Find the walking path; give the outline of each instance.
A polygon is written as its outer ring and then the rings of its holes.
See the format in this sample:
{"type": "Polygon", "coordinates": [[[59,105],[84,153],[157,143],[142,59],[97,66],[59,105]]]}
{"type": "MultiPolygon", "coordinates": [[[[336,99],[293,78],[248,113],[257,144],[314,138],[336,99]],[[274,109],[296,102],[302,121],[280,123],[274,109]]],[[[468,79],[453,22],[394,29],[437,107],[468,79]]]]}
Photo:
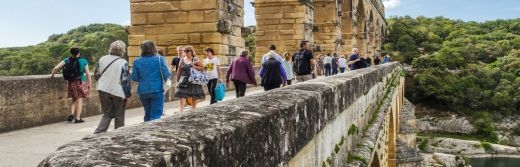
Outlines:
{"type": "MultiPolygon", "coordinates": [[[[93,116],[85,118],[86,123],[76,124],[64,121],[62,122],[9,132],[0,134],[0,167],[33,167],[43,160],[47,154],[56,151],[58,147],[69,142],[79,140],[88,135],[92,134],[97,126],[102,115],[93,116]]],[[[143,122],[144,113],[144,109],[141,107],[132,109],[126,110],[125,118],[125,125],[127,126],[137,124],[143,122]]],[[[165,103],[165,115],[172,115],[179,110],[179,101],[174,101],[172,102],[165,103]]],[[[263,87],[247,88],[246,96],[249,95],[263,92],[263,87]]],[[[235,91],[231,91],[226,93],[224,101],[235,98],[235,91]]],[[[207,95],[205,102],[199,102],[198,106],[202,107],[209,104],[210,97],[207,95]]],[[[111,124],[109,131],[113,129],[113,120],[111,124]]]]}

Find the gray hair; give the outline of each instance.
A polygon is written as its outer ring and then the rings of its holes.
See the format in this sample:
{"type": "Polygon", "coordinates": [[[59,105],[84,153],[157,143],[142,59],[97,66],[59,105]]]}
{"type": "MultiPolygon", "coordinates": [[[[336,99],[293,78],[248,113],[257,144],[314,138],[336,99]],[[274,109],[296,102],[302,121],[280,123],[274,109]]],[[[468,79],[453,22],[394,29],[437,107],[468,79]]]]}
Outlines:
{"type": "Polygon", "coordinates": [[[122,57],[126,52],[126,46],[124,42],[120,40],[118,40],[112,43],[111,44],[109,49],[109,53],[110,55],[114,55],[122,57]]]}
{"type": "Polygon", "coordinates": [[[181,49],[183,49],[184,51],[184,46],[177,46],[177,49],[176,47],[177,51],[181,49]]]}
{"type": "Polygon", "coordinates": [[[358,48],[354,48],[353,47],[352,52],[359,52],[358,48]]]}
{"type": "Polygon", "coordinates": [[[249,55],[249,51],[247,50],[243,50],[241,53],[241,55],[245,55],[248,56],[249,55]]]}

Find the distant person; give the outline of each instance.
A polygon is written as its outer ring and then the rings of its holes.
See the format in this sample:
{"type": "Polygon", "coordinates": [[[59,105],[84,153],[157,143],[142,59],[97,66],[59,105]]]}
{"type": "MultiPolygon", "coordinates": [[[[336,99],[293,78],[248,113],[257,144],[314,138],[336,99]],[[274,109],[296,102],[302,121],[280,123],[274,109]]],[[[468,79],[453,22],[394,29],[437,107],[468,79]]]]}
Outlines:
{"type": "Polygon", "coordinates": [[[214,50],[211,48],[207,48],[205,49],[206,57],[207,57],[203,62],[205,66],[206,73],[208,77],[209,81],[207,85],[208,89],[208,91],[211,97],[210,104],[213,104],[217,102],[215,98],[215,89],[217,85],[218,82],[221,82],[220,77],[220,62],[218,58],[214,56],[214,50]]]}
{"type": "Polygon", "coordinates": [[[129,65],[127,61],[121,58],[125,53],[126,46],[124,42],[120,40],[117,40],[110,45],[109,54],[102,57],[99,60],[94,71],[100,73],[96,88],[97,88],[101,106],[101,111],[104,113],[94,134],[106,132],[112,119],[114,119],[115,129],[125,126],[125,104],[127,100],[131,95],[129,65]]]}
{"type": "Polygon", "coordinates": [[[384,64],[390,62],[391,62],[391,60],[390,55],[386,54],[388,55],[384,56],[382,64],[384,64]]]}
{"type": "Polygon", "coordinates": [[[372,64],[372,58],[373,56],[371,51],[369,51],[368,54],[364,55],[363,58],[364,62],[366,66],[366,67],[370,67],[372,64]]]}
{"type": "MultiPolygon", "coordinates": [[[[183,112],[186,101],[189,97],[193,100],[191,105],[194,110],[197,106],[197,100],[201,100],[205,99],[205,96],[202,85],[194,84],[188,81],[191,74],[191,70],[192,68],[199,71],[204,71],[205,67],[203,61],[199,61],[196,56],[196,52],[192,46],[187,46],[184,48],[185,56],[181,61],[179,65],[179,71],[177,71],[177,78],[178,88],[175,97],[180,98],[180,112],[183,112]]],[[[218,77],[217,75],[213,77],[218,77]]]]}
{"type": "Polygon", "coordinates": [[[63,76],[68,82],[68,98],[72,98],[71,109],[71,115],[68,116],[67,121],[77,123],[82,123],[85,121],[81,118],[83,99],[88,97],[88,93],[91,87],[92,80],[88,65],[88,61],[80,57],[80,50],[76,47],[72,47],[69,51],[72,57],[66,58],[53,68],[51,75],[51,78],[53,78],[55,73],[63,67],[63,76]]]}
{"type": "Polygon", "coordinates": [[[297,82],[303,82],[315,78],[315,63],[312,51],[310,49],[310,42],[305,40],[300,42],[300,50],[295,53],[292,58],[293,64],[293,69],[296,75],[296,78],[297,82]]]}
{"type": "Polygon", "coordinates": [[[293,65],[292,63],[290,54],[288,52],[284,52],[286,53],[283,53],[284,61],[282,62],[283,68],[285,71],[287,79],[287,85],[291,85],[294,78],[293,65]]]}
{"type": "Polygon", "coordinates": [[[347,61],[344,57],[343,55],[338,59],[339,69],[341,73],[344,73],[345,72],[347,65],[347,61]]]}
{"type": "Polygon", "coordinates": [[[180,60],[184,57],[184,47],[182,46],[178,46],[177,49],[178,55],[173,58],[169,68],[173,71],[177,72],[178,70],[180,60]]]}
{"type": "Polygon", "coordinates": [[[262,64],[268,60],[269,59],[269,55],[273,54],[275,55],[275,59],[280,62],[283,62],[283,58],[277,53],[276,52],[276,46],[273,44],[272,43],[269,47],[269,52],[263,55],[261,61],[262,64]]]}
{"type": "Polygon", "coordinates": [[[166,64],[166,60],[163,56],[159,56],[156,46],[153,41],[147,40],[141,43],[141,55],[139,58],[135,59],[133,63],[132,78],[133,81],[138,82],[137,93],[143,106],[145,111],[144,120],[145,122],[154,120],[158,119],[162,116],[164,109],[164,99],[163,78],[166,79],[171,77],[171,74],[166,64]]]}
{"type": "Polygon", "coordinates": [[[241,52],[240,56],[233,61],[229,67],[229,68],[226,75],[226,86],[228,86],[231,79],[231,82],[232,80],[235,88],[237,98],[245,96],[246,89],[246,85],[248,84],[252,84],[257,87],[256,77],[255,79],[255,73],[252,65],[248,58],[249,52],[245,50],[241,52]]]}
{"type": "Polygon", "coordinates": [[[334,75],[338,74],[338,66],[339,68],[338,61],[338,57],[336,53],[331,54],[333,55],[332,59],[331,64],[332,73],[330,74],[334,75]]]}
{"type": "Polygon", "coordinates": [[[284,85],[288,84],[287,83],[287,79],[285,71],[281,62],[278,61],[275,54],[272,53],[267,55],[267,61],[265,61],[262,65],[262,70],[260,71],[260,75],[262,79],[261,81],[261,85],[263,86],[265,91],[267,91],[278,88],[283,84],[284,85]]]}
{"type": "Polygon", "coordinates": [[[365,64],[362,62],[361,61],[359,53],[359,50],[357,48],[353,48],[352,51],[352,53],[350,57],[349,58],[348,65],[350,66],[350,70],[355,70],[361,68],[362,64],[365,64]]]}
{"type": "Polygon", "coordinates": [[[382,58],[378,55],[376,55],[374,59],[374,65],[378,65],[381,64],[381,59],[379,58],[382,58]]]}
{"type": "Polygon", "coordinates": [[[316,66],[315,68],[317,73],[316,75],[320,76],[323,75],[324,69],[324,59],[322,55],[320,53],[316,58],[317,61],[316,66]]]}
{"type": "Polygon", "coordinates": [[[332,57],[328,54],[326,54],[323,60],[324,64],[325,76],[329,76],[331,75],[332,65],[331,66],[332,62],[332,57]]]}

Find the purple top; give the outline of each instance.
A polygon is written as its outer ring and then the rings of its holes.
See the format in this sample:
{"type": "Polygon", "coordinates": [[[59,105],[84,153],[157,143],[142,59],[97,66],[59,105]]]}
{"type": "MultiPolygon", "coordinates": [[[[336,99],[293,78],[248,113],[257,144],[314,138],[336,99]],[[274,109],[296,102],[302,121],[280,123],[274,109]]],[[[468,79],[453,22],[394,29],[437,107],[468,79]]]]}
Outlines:
{"type": "Polygon", "coordinates": [[[241,56],[235,59],[231,64],[228,69],[226,77],[226,81],[227,81],[231,80],[229,79],[236,80],[249,84],[256,84],[255,72],[254,72],[252,64],[250,63],[248,59],[245,55],[241,55],[241,56]]]}

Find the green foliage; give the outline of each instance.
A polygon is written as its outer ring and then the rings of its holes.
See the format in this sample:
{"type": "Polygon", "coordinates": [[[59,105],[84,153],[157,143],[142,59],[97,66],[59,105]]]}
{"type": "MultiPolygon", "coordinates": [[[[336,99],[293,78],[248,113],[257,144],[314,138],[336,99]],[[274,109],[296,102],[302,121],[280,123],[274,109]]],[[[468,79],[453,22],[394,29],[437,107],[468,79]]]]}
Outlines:
{"type": "Polygon", "coordinates": [[[334,150],[336,154],[340,151],[340,148],[338,144],[336,144],[334,150]]]}
{"type": "Polygon", "coordinates": [[[354,124],[352,124],[349,129],[348,131],[348,135],[352,135],[358,131],[358,129],[356,125],[354,124]]]}
{"type": "Polygon", "coordinates": [[[424,152],[424,150],[425,152],[427,148],[429,143],[429,139],[422,139],[420,142],[419,146],[418,146],[420,150],[424,152]]]}
{"type": "Polygon", "coordinates": [[[348,152],[347,160],[347,164],[348,163],[356,161],[360,161],[365,164],[368,164],[366,159],[363,158],[350,152],[348,152]]]}
{"type": "Polygon", "coordinates": [[[486,142],[481,142],[481,146],[484,148],[485,152],[490,153],[488,152],[492,151],[492,147],[490,143],[486,142]]]}
{"type": "Polygon", "coordinates": [[[81,55],[92,63],[96,62],[98,58],[108,53],[109,45],[116,40],[123,40],[126,44],[128,40],[128,36],[124,27],[116,24],[92,24],[87,26],[82,26],[71,30],[64,34],[55,34],[50,36],[47,41],[33,46],[9,48],[0,48],[0,76],[28,75],[49,74],[54,66],[60,61],[69,56],[69,48],[73,46],[80,47],[81,55]]]}
{"type": "Polygon", "coordinates": [[[385,51],[394,55],[393,59],[413,66],[413,71],[410,75],[414,81],[406,90],[406,96],[414,103],[422,103],[435,108],[452,111],[465,115],[477,116],[479,112],[488,111],[505,115],[520,114],[520,61],[520,19],[490,21],[482,23],[453,20],[441,17],[431,18],[421,17],[413,18],[406,16],[404,17],[393,17],[388,20],[388,42],[384,47],[385,51]]]}
{"type": "Polygon", "coordinates": [[[493,119],[491,117],[488,112],[481,112],[480,114],[474,122],[473,124],[474,124],[477,131],[475,134],[475,135],[479,136],[484,139],[484,141],[496,143],[498,142],[498,136],[496,132],[495,132],[493,119]]]}
{"type": "Polygon", "coordinates": [[[515,127],[513,128],[512,135],[519,136],[520,136],[520,123],[517,123],[515,127]]]}

